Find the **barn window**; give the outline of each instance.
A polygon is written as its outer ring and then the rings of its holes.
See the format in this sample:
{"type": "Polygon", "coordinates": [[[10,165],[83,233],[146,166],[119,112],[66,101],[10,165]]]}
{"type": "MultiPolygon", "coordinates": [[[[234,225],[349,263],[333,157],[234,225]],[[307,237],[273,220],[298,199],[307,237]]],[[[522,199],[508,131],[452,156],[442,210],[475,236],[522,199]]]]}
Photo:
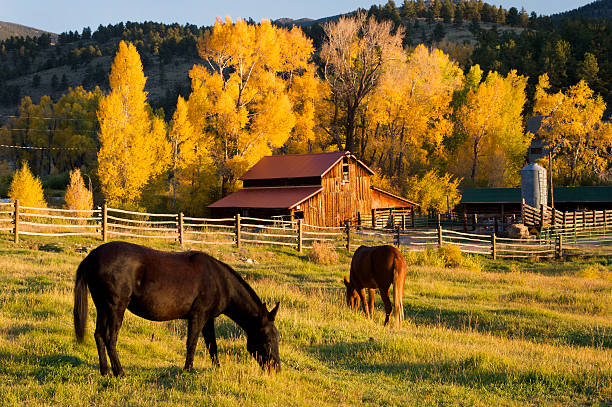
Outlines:
{"type": "Polygon", "coordinates": [[[349,181],[349,166],[348,157],[344,157],[343,159],[342,168],[342,173],[344,183],[349,181]]]}

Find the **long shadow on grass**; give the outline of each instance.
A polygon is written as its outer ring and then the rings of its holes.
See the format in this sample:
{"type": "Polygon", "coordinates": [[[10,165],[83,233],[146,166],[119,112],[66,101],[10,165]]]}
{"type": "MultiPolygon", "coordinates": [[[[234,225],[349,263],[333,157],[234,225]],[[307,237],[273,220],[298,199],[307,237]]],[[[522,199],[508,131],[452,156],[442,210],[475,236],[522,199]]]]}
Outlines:
{"type": "MultiPolygon", "coordinates": [[[[379,363],[376,359],[388,360],[390,351],[381,342],[361,342],[314,346],[304,349],[323,363],[334,368],[362,374],[383,374],[388,375],[399,381],[429,381],[478,388],[484,387],[495,388],[504,388],[525,391],[535,390],[561,394],[570,391],[587,395],[597,394],[601,389],[596,386],[597,381],[563,372],[553,372],[534,370],[523,370],[483,353],[472,354],[460,359],[450,360],[442,360],[438,362],[417,362],[379,363]]],[[[612,376],[601,377],[601,383],[612,383],[612,376]]],[[[402,355],[397,355],[397,359],[401,359],[402,355]]]]}
{"type": "Polygon", "coordinates": [[[594,328],[590,326],[582,326],[548,315],[540,315],[514,309],[498,309],[486,311],[480,310],[453,310],[424,305],[405,304],[405,318],[412,321],[418,325],[437,325],[452,329],[481,332],[498,336],[529,340],[540,343],[547,343],[612,348],[612,330],[606,327],[594,328]]]}
{"type": "Polygon", "coordinates": [[[0,372],[3,372],[6,366],[12,366],[16,364],[22,366],[31,366],[27,370],[30,376],[40,383],[44,383],[51,380],[56,381],[69,381],[74,380],[75,371],[74,368],[84,365],[97,370],[99,366],[90,364],[73,355],[61,354],[47,355],[43,356],[28,354],[17,354],[4,352],[0,352],[0,360],[9,361],[5,364],[0,362],[0,372]]]}

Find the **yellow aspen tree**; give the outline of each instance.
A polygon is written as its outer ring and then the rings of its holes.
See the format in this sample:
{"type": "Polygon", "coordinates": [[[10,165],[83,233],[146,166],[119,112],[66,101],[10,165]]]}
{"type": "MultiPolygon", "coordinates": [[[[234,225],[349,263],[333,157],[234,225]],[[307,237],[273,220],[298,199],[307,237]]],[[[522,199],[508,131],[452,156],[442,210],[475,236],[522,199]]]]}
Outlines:
{"type": "MultiPolygon", "coordinates": [[[[291,135],[297,121],[293,101],[308,101],[308,95],[291,98],[289,91],[292,83],[300,83],[296,77],[308,72],[310,57],[312,53],[312,44],[299,29],[288,30],[275,27],[265,19],[258,25],[250,25],[240,19],[235,23],[228,17],[223,21],[218,18],[211,31],[207,32],[199,45],[199,53],[209,67],[196,66],[189,72],[192,83],[192,92],[189,98],[189,116],[203,148],[208,150],[217,166],[222,183],[222,193],[226,194],[233,188],[236,178],[264,155],[269,155],[274,149],[282,146],[291,135]]],[[[308,103],[303,103],[302,114],[307,127],[313,124],[309,120],[308,103]]]]}
{"type": "Polygon", "coordinates": [[[460,203],[462,196],[459,190],[459,185],[462,178],[455,178],[451,175],[447,173],[441,176],[434,170],[429,170],[422,176],[415,176],[409,177],[407,185],[408,197],[416,202],[420,204],[420,209],[425,212],[432,210],[439,212],[445,212],[452,211],[456,205],[460,203]]]}
{"type": "Polygon", "coordinates": [[[169,137],[171,148],[171,185],[174,209],[176,209],[176,197],[180,179],[184,177],[183,172],[197,160],[197,136],[188,118],[188,110],[187,103],[183,97],[179,96],[177,102],[176,110],[173,116],[169,137]]]}
{"type": "Polygon", "coordinates": [[[536,89],[534,113],[546,116],[543,120],[539,133],[548,144],[555,159],[556,171],[567,183],[576,184],[583,182],[591,182],[594,178],[598,181],[607,181],[611,167],[610,161],[612,146],[612,129],[609,123],[602,121],[606,105],[601,96],[595,95],[584,80],[573,86],[566,93],[560,92],[552,94],[548,93],[549,85],[547,76],[543,75],[539,79],[539,83],[536,89]]]}
{"type": "MultiPolygon", "coordinates": [[[[463,73],[456,63],[440,50],[431,50],[420,44],[406,60],[395,61],[389,65],[377,89],[367,100],[366,116],[370,127],[374,126],[370,149],[373,160],[388,174],[403,179],[407,173],[421,172],[444,158],[442,140],[452,133],[451,104],[454,92],[461,88],[463,73]]],[[[366,155],[362,147],[362,155],[366,155]]]]}
{"type": "Polygon", "coordinates": [[[505,78],[496,72],[489,73],[486,79],[475,89],[469,89],[465,98],[465,103],[458,108],[457,123],[464,137],[464,141],[455,158],[455,173],[469,178],[471,184],[479,184],[498,187],[513,185],[518,182],[518,175],[530,137],[524,134],[522,124],[522,110],[526,99],[525,94],[526,78],[511,71],[505,78]]]}
{"type": "Polygon", "coordinates": [[[102,190],[108,204],[123,207],[137,207],[144,187],[150,179],[163,172],[168,163],[169,147],[166,137],[165,123],[159,118],[153,115],[151,109],[146,101],[147,94],[144,90],[146,79],[143,73],[140,57],[135,47],[131,44],[122,41],[112,65],[109,79],[111,92],[101,99],[97,114],[100,125],[99,139],[101,146],[98,156],[98,173],[102,190]]]}
{"type": "Polygon", "coordinates": [[[40,208],[45,208],[47,205],[44,199],[42,184],[39,178],[35,177],[30,170],[28,163],[24,161],[21,166],[21,168],[16,171],[9,187],[8,195],[11,201],[19,200],[20,206],[26,206],[40,208]]]}
{"type": "MultiPolygon", "coordinates": [[[[69,182],[65,194],[65,209],[69,209],[78,211],[85,210],[91,210],[93,207],[93,198],[92,191],[87,188],[84,182],[80,169],[77,168],[69,172],[69,182]]],[[[87,213],[75,212],[74,216],[79,217],[91,217],[87,213]]]]}

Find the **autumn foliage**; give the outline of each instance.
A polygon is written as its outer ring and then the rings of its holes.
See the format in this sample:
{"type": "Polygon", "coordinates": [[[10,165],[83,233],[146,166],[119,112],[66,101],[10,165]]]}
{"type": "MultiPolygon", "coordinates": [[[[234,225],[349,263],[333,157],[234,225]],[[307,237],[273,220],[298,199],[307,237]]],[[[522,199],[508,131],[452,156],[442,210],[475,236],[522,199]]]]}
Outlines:
{"type": "Polygon", "coordinates": [[[15,173],[9,188],[9,197],[12,201],[19,200],[20,206],[43,208],[47,206],[44,198],[41,180],[33,175],[28,165],[27,161],[24,161],[19,169],[15,173]]]}
{"type": "MultiPolygon", "coordinates": [[[[588,85],[598,79],[597,60],[587,54],[577,70],[584,79],[565,91],[550,85],[547,74],[540,78],[531,101],[527,77],[510,70],[481,69],[479,65],[465,67],[469,57],[454,58],[460,53],[446,42],[439,46],[446,51],[423,45],[403,47],[403,31],[389,22],[358,13],[324,24],[319,50],[299,28],[286,29],[264,20],[257,24],[218,18],[213,27],[203,31],[197,46],[201,62],[190,70],[191,90],[178,96],[171,116],[150,107],[140,55],[132,43],[120,42],[109,76],[110,93],[73,88],[55,102],[44,95],[37,104],[24,97],[17,117],[10,118],[0,130],[1,143],[28,147],[11,150],[11,161],[30,160],[35,174],[51,174],[77,168],[92,170],[94,187],[100,189],[108,205],[130,208],[164,209],[206,216],[206,205],[241,187],[238,177],[264,156],[272,154],[306,153],[349,149],[378,172],[372,183],[421,203],[422,210],[450,211],[460,200],[462,188],[474,186],[516,187],[532,135],[525,132],[526,115],[545,115],[539,134],[550,147],[556,185],[599,184],[612,180],[612,126],[605,120],[606,104],[588,85]],[[39,151],[29,146],[55,146],[39,151]]],[[[67,207],[75,208],[85,201],[90,208],[91,193],[74,172],[66,195],[67,207]]],[[[551,77],[559,76],[551,64],[551,77]]]]}
{"type": "MultiPolygon", "coordinates": [[[[65,208],[79,211],[86,210],[91,210],[93,207],[93,198],[92,193],[85,185],[80,169],[78,168],[70,172],[69,176],[70,180],[65,195],[65,208]]],[[[77,212],[76,216],[86,217],[85,214],[77,212]]]]}
{"type": "Polygon", "coordinates": [[[139,55],[135,47],[122,41],[119,45],[119,50],[112,65],[109,79],[111,90],[101,101],[97,114],[100,125],[99,139],[101,146],[98,156],[98,174],[103,192],[109,204],[122,207],[134,207],[138,205],[143,188],[151,178],[163,172],[168,162],[169,146],[166,137],[166,126],[163,120],[153,114],[146,100],[147,94],[144,90],[146,79],[144,75],[139,55]]]}

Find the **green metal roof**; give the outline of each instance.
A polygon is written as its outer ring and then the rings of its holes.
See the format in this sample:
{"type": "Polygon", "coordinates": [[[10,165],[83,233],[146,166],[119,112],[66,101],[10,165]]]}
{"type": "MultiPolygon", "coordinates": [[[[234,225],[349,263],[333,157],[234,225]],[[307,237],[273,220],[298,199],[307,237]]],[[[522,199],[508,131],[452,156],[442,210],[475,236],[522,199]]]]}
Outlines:
{"type": "MultiPolygon", "coordinates": [[[[554,198],[555,202],[612,202],[612,186],[585,186],[581,187],[554,187],[554,198]]],[[[469,188],[464,191],[461,203],[521,203],[521,188],[469,188]]]]}
{"type": "Polygon", "coordinates": [[[469,188],[464,191],[462,198],[461,203],[521,203],[521,188],[469,188]]]}

